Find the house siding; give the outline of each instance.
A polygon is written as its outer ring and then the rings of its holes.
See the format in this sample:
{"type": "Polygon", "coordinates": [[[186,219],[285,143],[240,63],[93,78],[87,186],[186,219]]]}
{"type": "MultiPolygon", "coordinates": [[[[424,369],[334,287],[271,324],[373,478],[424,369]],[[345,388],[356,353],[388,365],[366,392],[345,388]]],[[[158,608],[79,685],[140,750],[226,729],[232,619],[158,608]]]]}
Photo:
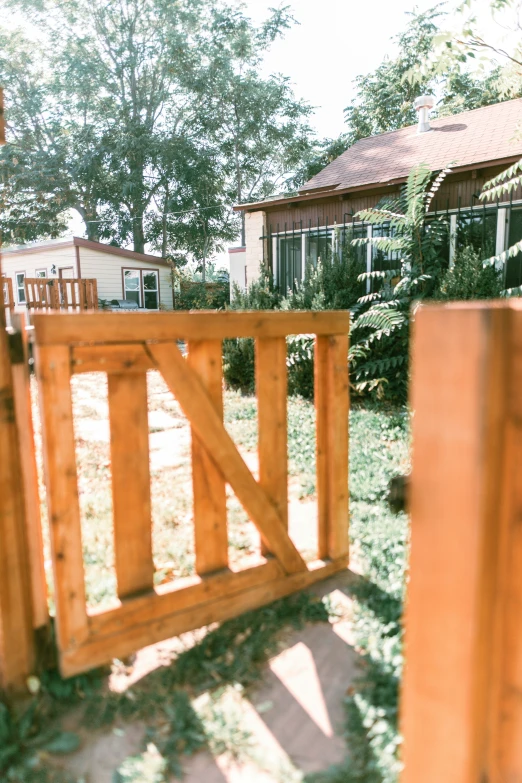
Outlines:
{"type": "Polygon", "coordinates": [[[96,278],[98,282],[98,298],[108,300],[124,298],[122,269],[146,269],[159,270],[160,302],[167,309],[173,309],[173,298],[170,277],[170,269],[158,263],[119,257],[89,248],[79,247],[81,274],[83,278],[96,278]]]}
{"type": "Polygon", "coordinates": [[[51,266],[56,265],[56,277],[60,268],[73,267],[75,277],[77,276],[76,257],[75,249],[71,242],[70,246],[58,248],[44,248],[37,252],[32,251],[25,253],[21,252],[11,253],[4,251],[2,254],[2,273],[14,280],[15,273],[20,272],[25,272],[26,277],[36,277],[36,270],[46,269],[48,277],[51,277],[51,266]]]}

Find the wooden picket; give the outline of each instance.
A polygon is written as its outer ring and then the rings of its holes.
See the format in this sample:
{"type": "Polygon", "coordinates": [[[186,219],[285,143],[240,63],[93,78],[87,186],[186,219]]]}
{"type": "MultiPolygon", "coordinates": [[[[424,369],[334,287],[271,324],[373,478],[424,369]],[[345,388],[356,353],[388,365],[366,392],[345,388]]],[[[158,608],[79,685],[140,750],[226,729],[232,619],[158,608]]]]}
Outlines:
{"type": "Polygon", "coordinates": [[[50,314],[34,316],[36,364],[41,403],[48,502],[50,515],[58,645],[62,672],[66,677],[128,654],[142,646],[212,622],[220,621],[300,589],[348,566],[348,346],[349,312],[190,313],[167,314],[147,314],[137,320],[133,314],[50,314]],[[197,576],[153,588],[146,375],[148,369],[159,370],[191,424],[196,568],[197,576]],[[119,602],[114,607],[91,611],[86,604],[70,379],[73,374],[100,370],[108,374],[116,577],[119,602]],[[288,496],[286,412],[286,335],[299,333],[316,334],[321,364],[317,374],[317,426],[321,436],[319,496],[319,540],[324,542],[319,561],[307,565],[288,534],[288,496]],[[221,340],[239,335],[256,338],[260,481],[255,480],[223,424],[221,340]],[[239,571],[229,567],[225,484],[229,484],[261,534],[264,556],[253,566],[239,571]],[[186,340],[189,358],[183,356],[175,341],[186,340]]]}
{"type": "Polygon", "coordinates": [[[522,301],[512,300],[505,303],[473,303],[423,307],[416,314],[413,345],[413,470],[410,483],[411,549],[405,626],[405,672],[402,690],[403,771],[400,783],[483,783],[508,783],[522,780],[522,534],[522,495],[519,471],[522,463],[522,301]]]}
{"type": "Polygon", "coordinates": [[[97,280],[93,278],[25,278],[24,283],[27,308],[31,310],[62,310],[73,311],[98,310],[97,280]]]}

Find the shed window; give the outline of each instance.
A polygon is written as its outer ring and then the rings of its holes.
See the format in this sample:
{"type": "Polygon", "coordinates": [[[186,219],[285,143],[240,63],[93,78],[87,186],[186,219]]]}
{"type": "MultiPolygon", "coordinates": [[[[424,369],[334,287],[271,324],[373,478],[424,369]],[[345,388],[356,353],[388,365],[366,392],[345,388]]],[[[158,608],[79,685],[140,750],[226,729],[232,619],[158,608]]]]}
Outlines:
{"type": "Polygon", "coordinates": [[[124,279],[124,299],[136,302],[138,306],[145,309],[154,310],[159,309],[159,275],[157,271],[144,269],[123,269],[124,279]]]}
{"type": "Polygon", "coordinates": [[[16,287],[17,295],[17,300],[19,304],[24,304],[26,301],[25,288],[24,284],[25,276],[25,272],[19,272],[15,274],[16,287]]]}

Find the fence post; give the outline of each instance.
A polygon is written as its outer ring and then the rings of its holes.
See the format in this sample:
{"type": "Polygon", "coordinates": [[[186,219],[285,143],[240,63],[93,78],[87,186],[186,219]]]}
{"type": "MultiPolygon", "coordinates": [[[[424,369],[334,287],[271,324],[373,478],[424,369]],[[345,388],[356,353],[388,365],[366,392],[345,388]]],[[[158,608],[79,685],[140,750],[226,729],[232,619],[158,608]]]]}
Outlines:
{"type": "Polygon", "coordinates": [[[420,309],[416,317],[413,350],[413,468],[411,484],[411,554],[405,626],[406,661],[401,704],[404,767],[400,783],[503,783],[522,779],[522,555],[520,466],[522,462],[522,309],[519,303],[472,305],[432,306],[420,309]]]}
{"type": "Polygon", "coordinates": [[[25,522],[24,496],[13,389],[13,381],[3,298],[0,302],[0,687],[5,689],[22,688],[28,675],[33,670],[35,652],[34,645],[30,571],[25,522]]]}

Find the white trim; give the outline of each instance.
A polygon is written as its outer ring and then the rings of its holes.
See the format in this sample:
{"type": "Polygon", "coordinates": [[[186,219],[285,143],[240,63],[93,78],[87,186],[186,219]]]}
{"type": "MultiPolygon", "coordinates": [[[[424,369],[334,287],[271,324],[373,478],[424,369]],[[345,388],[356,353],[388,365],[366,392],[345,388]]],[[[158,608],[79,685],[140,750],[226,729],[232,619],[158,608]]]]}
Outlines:
{"type": "Polygon", "coordinates": [[[26,294],[25,289],[25,285],[26,271],[15,271],[14,275],[14,279],[16,292],[16,296],[17,304],[22,305],[26,304],[27,302],[26,294]],[[22,286],[18,286],[18,274],[23,276],[22,286]],[[22,302],[20,299],[20,290],[23,290],[24,294],[24,298],[22,302]]]}
{"type": "MultiPolygon", "coordinates": [[[[367,245],[366,270],[369,275],[372,271],[373,251],[372,242],[369,241],[367,245]]],[[[370,295],[371,289],[371,279],[367,277],[366,286],[366,293],[370,295]]],[[[372,235],[372,227],[370,224],[367,228],[367,237],[371,241],[372,235]]]]}
{"type": "Polygon", "coordinates": [[[455,262],[455,256],[457,244],[457,221],[458,213],[456,212],[451,214],[450,215],[450,231],[449,262],[449,266],[452,267],[455,262]]]}
{"type": "Polygon", "coordinates": [[[303,233],[301,237],[301,243],[302,265],[302,282],[305,278],[306,266],[306,235],[303,233]]]}
{"type": "MultiPolygon", "coordinates": [[[[497,212],[497,222],[496,245],[495,254],[498,255],[502,253],[506,248],[508,214],[508,210],[505,208],[499,208],[497,212]]],[[[496,267],[498,269],[504,266],[501,262],[499,265],[497,261],[496,267]]]]}

